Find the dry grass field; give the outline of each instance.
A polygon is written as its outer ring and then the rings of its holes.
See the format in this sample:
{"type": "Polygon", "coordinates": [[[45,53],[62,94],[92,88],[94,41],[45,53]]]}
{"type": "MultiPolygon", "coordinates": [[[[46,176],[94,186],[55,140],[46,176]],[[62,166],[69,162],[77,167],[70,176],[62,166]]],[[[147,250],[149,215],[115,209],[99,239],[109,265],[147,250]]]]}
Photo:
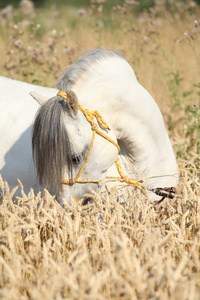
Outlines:
{"type": "Polygon", "coordinates": [[[34,194],[33,189],[28,196],[23,193],[23,183],[19,183],[23,197],[19,198],[14,197],[15,190],[10,191],[7,183],[0,177],[0,188],[2,195],[0,205],[0,299],[29,299],[33,300],[70,299],[100,300],[107,299],[200,300],[200,105],[200,8],[192,1],[181,2],[171,0],[157,2],[153,9],[135,14],[130,4],[114,7],[108,14],[103,3],[94,3],[86,11],[64,6],[58,11],[53,5],[48,8],[27,10],[23,7],[9,11],[0,11],[0,75],[37,84],[55,87],[56,82],[64,70],[88,50],[99,47],[115,50],[124,54],[135,71],[140,82],[152,95],[161,109],[177,157],[180,179],[178,190],[179,198],[165,199],[158,207],[149,202],[145,195],[138,192],[134,195],[124,196],[124,203],[117,203],[117,188],[102,194],[98,194],[91,190],[92,202],[84,207],[73,198],[71,207],[66,204],[65,211],[45,189],[43,196],[34,194]]]}

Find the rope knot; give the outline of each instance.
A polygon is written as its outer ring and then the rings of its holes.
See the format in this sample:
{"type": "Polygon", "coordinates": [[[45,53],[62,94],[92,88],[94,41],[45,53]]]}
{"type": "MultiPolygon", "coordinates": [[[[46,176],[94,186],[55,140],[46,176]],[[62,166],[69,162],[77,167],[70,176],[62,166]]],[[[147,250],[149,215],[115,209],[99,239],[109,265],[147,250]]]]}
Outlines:
{"type": "Polygon", "coordinates": [[[124,177],[122,177],[125,183],[139,189],[142,189],[143,188],[143,184],[135,180],[128,177],[129,176],[124,175],[124,177]]]}
{"type": "Polygon", "coordinates": [[[94,114],[97,120],[97,121],[101,128],[110,130],[109,126],[107,124],[104,120],[103,118],[98,111],[94,111],[94,114]]]}
{"type": "Polygon", "coordinates": [[[96,126],[94,125],[98,126],[94,123],[94,118],[95,116],[98,123],[101,128],[110,130],[109,126],[106,123],[103,118],[97,110],[93,111],[86,109],[80,104],[79,105],[79,109],[82,111],[86,118],[89,123],[90,121],[91,126],[96,126]]]}
{"type": "Polygon", "coordinates": [[[71,178],[68,180],[69,184],[69,185],[73,185],[75,182],[76,181],[72,178],[71,178]]]}
{"type": "Polygon", "coordinates": [[[130,178],[123,173],[120,165],[118,159],[117,159],[115,163],[117,169],[119,174],[120,174],[121,178],[122,178],[123,182],[127,183],[127,184],[137,188],[139,189],[143,189],[144,187],[144,185],[142,183],[130,178]]]}
{"type": "Polygon", "coordinates": [[[98,129],[98,128],[97,124],[93,123],[91,127],[93,131],[94,130],[97,131],[98,129]]]}

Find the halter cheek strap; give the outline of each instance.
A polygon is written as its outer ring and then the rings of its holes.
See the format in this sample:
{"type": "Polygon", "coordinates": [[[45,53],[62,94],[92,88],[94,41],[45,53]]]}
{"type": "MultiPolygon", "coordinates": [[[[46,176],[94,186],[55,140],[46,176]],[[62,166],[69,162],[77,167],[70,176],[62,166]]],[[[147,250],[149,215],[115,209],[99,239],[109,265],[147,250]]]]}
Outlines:
{"type": "MultiPolygon", "coordinates": [[[[79,178],[83,171],[87,163],[92,150],[96,133],[100,135],[107,140],[117,147],[119,153],[120,149],[120,148],[118,144],[100,130],[99,131],[98,125],[103,129],[111,130],[110,129],[109,127],[103,119],[99,112],[95,110],[90,111],[92,110],[85,109],[80,103],[78,109],[85,115],[87,121],[91,124],[91,128],[93,132],[92,137],[91,143],[85,160],[80,170],[75,178],[61,180],[62,185],[63,184],[72,185],[75,183],[97,183],[105,181],[103,180],[105,179],[99,180],[80,180],[79,178]],[[94,123],[94,118],[96,118],[98,124],[94,123]]],[[[141,181],[137,181],[126,176],[122,171],[118,158],[116,159],[115,165],[120,176],[121,177],[108,177],[104,178],[110,181],[117,181],[125,183],[135,188],[142,190],[146,187],[144,185],[141,181]]],[[[174,198],[175,194],[175,190],[171,190],[174,188],[154,188],[156,189],[148,189],[150,190],[156,194],[163,197],[159,203],[166,197],[173,198],[174,198]],[[169,194],[169,189],[171,189],[170,192],[169,194]]],[[[58,91],[57,95],[62,97],[67,100],[67,93],[66,93],[62,91],[58,91]]]]}

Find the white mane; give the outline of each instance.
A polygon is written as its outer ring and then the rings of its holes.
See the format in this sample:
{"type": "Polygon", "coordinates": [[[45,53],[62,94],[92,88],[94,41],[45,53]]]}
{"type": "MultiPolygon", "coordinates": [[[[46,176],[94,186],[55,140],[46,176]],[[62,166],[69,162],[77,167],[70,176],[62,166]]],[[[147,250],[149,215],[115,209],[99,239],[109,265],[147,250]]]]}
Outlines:
{"type": "Polygon", "coordinates": [[[106,60],[113,57],[119,57],[124,60],[125,60],[124,56],[114,51],[110,51],[103,49],[96,49],[94,50],[89,52],[78,60],[75,64],[71,65],[70,67],[65,73],[62,77],[57,83],[57,87],[59,90],[66,91],[70,89],[82,75],[83,74],[87,72],[90,67],[99,61],[106,60]]]}

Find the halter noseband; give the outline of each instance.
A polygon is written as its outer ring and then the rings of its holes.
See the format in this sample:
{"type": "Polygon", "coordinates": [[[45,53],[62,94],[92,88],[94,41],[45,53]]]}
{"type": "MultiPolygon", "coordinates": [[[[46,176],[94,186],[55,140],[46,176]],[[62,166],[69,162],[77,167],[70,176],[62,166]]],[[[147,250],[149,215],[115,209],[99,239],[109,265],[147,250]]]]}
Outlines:
{"type": "MultiPolygon", "coordinates": [[[[99,131],[98,124],[102,129],[110,130],[109,126],[105,122],[99,112],[95,110],[92,111],[84,108],[80,103],[78,108],[85,116],[87,120],[91,125],[92,132],[92,138],[90,146],[85,160],[80,170],[75,178],[61,180],[61,184],[72,185],[75,183],[97,183],[102,182],[106,179],[109,181],[117,181],[125,183],[133,187],[138,189],[143,190],[145,187],[143,183],[130,178],[123,173],[118,159],[115,161],[115,165],[120,176],[121,177],[111,177],[107,176],[105,179],[89,180],[80,180],[79,178],[83,171],[87,163],[92,150],[96,133],[100,135],[107,140],[117,147],[119,153],[120,149],[119,145],[100,130],[99,131]],[[94,121],[94,117],[97,119],[98,126],[94,121]]],[[[152,188],[147,189],[162,197],[159,203],[166,198],[174,198],[175,194],[175,188],[161,188],[150,189],[152,188]],[[169,190],[170,189],[170,193],[169,190]]],[[[58,91],[57,96],[63,97],[66,101],[67,97],[67,93],[62,91],[58,91]]]]}

